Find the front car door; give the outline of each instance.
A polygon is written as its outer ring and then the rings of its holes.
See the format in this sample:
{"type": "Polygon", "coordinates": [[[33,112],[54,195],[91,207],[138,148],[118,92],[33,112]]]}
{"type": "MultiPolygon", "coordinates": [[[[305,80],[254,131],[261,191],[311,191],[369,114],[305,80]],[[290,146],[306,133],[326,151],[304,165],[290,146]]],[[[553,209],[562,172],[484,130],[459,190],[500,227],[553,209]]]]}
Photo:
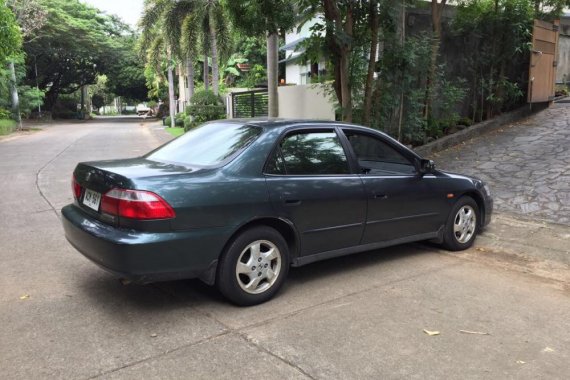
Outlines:
{"type": "Polygon", "coordinates": [[[301,242],[301,255],[309,255],[358,245],[362,236],[366,214],[366,201],[362,179],[352,171],[344,148],[338,135],[339,131],[334,128],[322,128],[304,127],[290,130],[283,136],[270,157],[265,169],[266,179],[273,207],[279,215],[293,222],[299,233],[301,242]]]}
{"type": "Polygon", "coordinates": [[[435,176],[431,174],[422,176],[418,175],[412,158],[406,151],[379,135],[349,128],[343,128],[344,135],[349,142],[352,156],[357,161],[366,192],[368,205],[368,210],[365,229],[361,244],[373,243],[422,236],[433,235],[445,221],[447,206],[445,194],[441,194],[437,189],[435,176]]]}

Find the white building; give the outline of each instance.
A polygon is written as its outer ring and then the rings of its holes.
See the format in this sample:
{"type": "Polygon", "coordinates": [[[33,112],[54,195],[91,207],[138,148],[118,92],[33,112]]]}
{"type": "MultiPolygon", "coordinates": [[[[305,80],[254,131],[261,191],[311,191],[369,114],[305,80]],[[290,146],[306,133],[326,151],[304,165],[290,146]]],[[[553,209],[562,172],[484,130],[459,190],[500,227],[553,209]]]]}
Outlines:
{"type": "Polygon", "coordinates": [[[299,29],[295,28],[291,31],[286,33],[285,38],[285,45],[280,47],[280,51],[285,51],[285,58],[279,61],[280,64],[285,64],[285,82],[288,84],[294,84],[301,85],[320,82],[318,80],[326,74],[325,62],[322,58],[319,62],[309,62],[303,61],[302,57],[304,50],[301,43],[311,36],[312,32],[310,28],[321,20],[322,16],[318,15],[311,20],[307,22],[299,29]]]}

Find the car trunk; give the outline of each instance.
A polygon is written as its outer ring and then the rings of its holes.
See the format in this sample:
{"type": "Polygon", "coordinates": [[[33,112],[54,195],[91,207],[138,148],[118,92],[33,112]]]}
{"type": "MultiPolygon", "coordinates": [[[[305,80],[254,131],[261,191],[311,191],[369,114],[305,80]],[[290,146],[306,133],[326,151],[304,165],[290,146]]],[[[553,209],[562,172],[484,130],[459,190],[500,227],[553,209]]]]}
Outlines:
{"type": "MultiPolygon", "coordinates": [[[[152,161],[142,158],[114,160],[79,163],[74,172],[75,181],[81,186],[81,193],[77,201],[78,206],[85,212],[98,220],[111,225],[140,229],[162,230],[167,229],[170,225],[169,221],[135,221],[110,215],[101,211],[101,200],[104,194],[113,189],[136,189],[136,179],[159,176],[192,173],[195,169],[175,164],[152,161]]],[[[153,189],[141,189],[151,191],[153,189]]]]}

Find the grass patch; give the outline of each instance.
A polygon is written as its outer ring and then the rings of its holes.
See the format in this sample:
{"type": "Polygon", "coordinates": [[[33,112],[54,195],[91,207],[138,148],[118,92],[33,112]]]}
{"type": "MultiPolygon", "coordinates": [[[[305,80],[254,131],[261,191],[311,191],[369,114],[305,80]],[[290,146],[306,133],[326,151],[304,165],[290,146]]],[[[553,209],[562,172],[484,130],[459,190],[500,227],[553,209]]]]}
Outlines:
{"type": "Polygon", "coordinates": [[[16,128],[17,124],[14,120],[6,119],[0,119],[0,135],[6,135],[12,133],[16,128]]]}
{"type": "Polygon", "coordinates": [[[184,128],[182,127],[178,127],[170,128],[172,127],[168,127],[164,129],[173,136],[176,137],[181,136],[183,133],[184,135],[184,128]]]}

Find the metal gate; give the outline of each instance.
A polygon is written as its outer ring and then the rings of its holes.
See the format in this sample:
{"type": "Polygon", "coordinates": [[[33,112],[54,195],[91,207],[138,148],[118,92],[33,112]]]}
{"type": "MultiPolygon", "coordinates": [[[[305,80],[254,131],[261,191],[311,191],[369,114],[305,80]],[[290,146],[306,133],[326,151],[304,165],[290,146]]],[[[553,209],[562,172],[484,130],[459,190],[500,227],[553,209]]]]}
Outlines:
{"type": "Polygon", "coordinates": [[[232,118],[244,118],[268,116],[268,94],[266,90],[255,90],[251,91],[248,91],[231,94],[232,98],[232,118]]]}
{"type": "Polygon", "coordinates": [[[555,88],[556,70],[558,55],[559,21],[555,21],[554,24],[539,20],[534,20],[531,56],[529,74],[528,103],[535,103],[552,101],[554,98],[555,88]]]}

